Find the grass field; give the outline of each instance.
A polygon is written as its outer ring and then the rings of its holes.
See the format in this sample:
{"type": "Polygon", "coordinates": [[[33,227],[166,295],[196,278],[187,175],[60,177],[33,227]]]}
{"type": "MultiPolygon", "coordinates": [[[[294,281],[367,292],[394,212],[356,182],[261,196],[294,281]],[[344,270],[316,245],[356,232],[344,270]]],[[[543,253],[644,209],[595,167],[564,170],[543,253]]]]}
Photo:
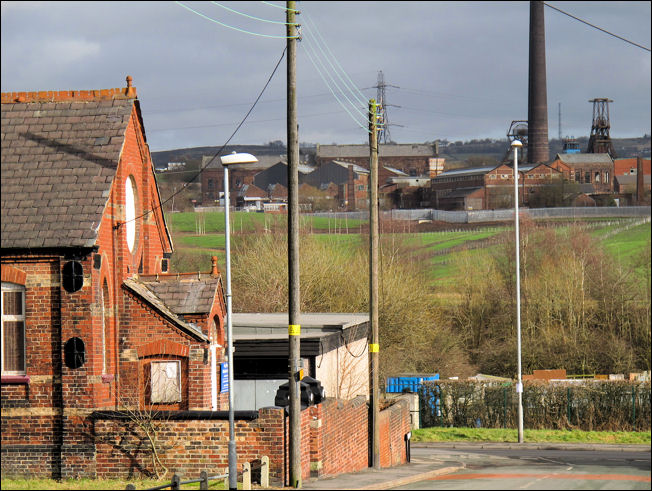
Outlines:
{"type": "MultiPolygon", "coordinates": [[[[597,444],[651,444],[651,432],[590,432],[578,430],[531,430],[525,429],[523,434],[524,442],[555,442],[597,444]]],[[[412,431],[412,442],[518,442],[518,431],[514,429],[469,428],[423,428],[412,431]]]]}
{"type": "Polygon", "coordinates": [[[620,231],[609,236],[603,240],[604,247],[617,259],[627,265],[633,265],[640,256],[641,252],[650,248],[650,243],[652,232],[652,228],[650,222],[638,225],[628,229],[620,231]]]}
{"type": "MultiPolygon", "coordinates": [[[[506,232],[513,232],[513,228],[504,226],[478,230],[427,232],[420,233],[410,232],[406,226],[406,233],[383,233],[381,239],[386,244],[401,241],[415,260],[424,261],[433,287],[445,287],[455,283],[458,273],[455,268],[455,258],[465,246],[488,248],[499,247],[490,240],[506,232]]],[[[217,254],[222,265],[224,254],[224,214],[220,212],[201,213],[205,216],[205,235],[196,235],[196,221],[198,213],[175,213],[167,217],[171,226],[176,250],[187,257],[193,254],[201,255],[201,264],[210,264],[210,256],[217,254]]],[[[634,219],[615,220],[587,220],[592,235],[600,239],[607,251],[628,268],[640,261],[641,253],[649,247],[651,228],[649,222],[641,225],[633,225],[634,219]]],[[[302,233],[321,232],[313,234],[316,239],[338,248],[356,248],[366,239],[358,233],[345,233],[366,222],[362,220],[348,220],[301,215],[302,233]]],[[[257,213],[235,212],[232,216],[232,244],[237,242],[239,234],[254,232],[261,233],[267,230],[286,230],[286,216],[257,213]]],[[[558,221],[557,226],[560,231],[566,230],[569,225],[569,221],[558,221]]],[[[644,276],[645,268],[638,266],[637,271],[644,276]]],[[[195,264],[187,260],[178,264],[195,264]]]]}
{"type": "MultiPolygon", "coordinates": [[[[184,232],[189,233],[195,233],[200,220],[203,220],[204,229],[206,233],[224,233],[225,226],[224,212],[207,212],[201,213],[185,212],[181,213],[166,214],[166,221],[171,229],[172,233],[184,232]]],[[[251,232],[278,227],[287,228],[287,216],[282,214],[274,214],[237,211],[230,213],[231,231],[236,232],[251,232]]],[[[350,219],[339,219],[327,217],[316,217],[308,215],[300,215],[300,226],[307,230],[328,230],[345,232],[347,228],[356,228],[368,222],[366,220],[350,219]]]]}

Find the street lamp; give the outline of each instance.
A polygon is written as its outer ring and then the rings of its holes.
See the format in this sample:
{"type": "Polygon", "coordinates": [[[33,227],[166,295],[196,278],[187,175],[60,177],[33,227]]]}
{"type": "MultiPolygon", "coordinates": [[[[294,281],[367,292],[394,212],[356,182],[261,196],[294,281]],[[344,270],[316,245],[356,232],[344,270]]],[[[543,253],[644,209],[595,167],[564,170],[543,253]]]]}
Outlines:
{"type": "Polygon", "coordinates": [[[233,379],[234,375],[233,354],[232,317],[231,273],[230,262],[230,252],[229,189],[228,166],[234,164],[241,164],[254,163],[259,161],[253,155],[246,153],[234,153],[220,157],[222,165],[224,169],[224,196],[225,218],[226,292],[227,322],[227,342],[228,376],[229,396],[228,394],[229,408],[229,433],[228,452],[229,486],[229,490],[237,490],[237,460],[234,423],[234,392],[233,379]]]}
{"type": "Polygon", "coordinates": [[[521,323],[520,300],[520,248],[519,225],[519,208],[518,185],[518,150],[522,148],[522,144],[519,140],[515,140],[510,144],[514,151],[514,189],[515,211],[515,243],[516,247],[515,251],[516,259],[516,295],[517,317],[517,358],[518,376],[516,389],[518,397],[518,443],[523,443],[523,416],[522,395],[523,391],[521,357],[521,323]]]}

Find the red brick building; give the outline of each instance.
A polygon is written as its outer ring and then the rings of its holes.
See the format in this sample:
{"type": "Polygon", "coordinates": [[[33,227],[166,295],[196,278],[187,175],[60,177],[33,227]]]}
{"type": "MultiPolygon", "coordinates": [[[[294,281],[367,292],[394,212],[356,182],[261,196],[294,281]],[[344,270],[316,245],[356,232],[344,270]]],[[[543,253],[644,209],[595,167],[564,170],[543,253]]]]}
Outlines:
{"type": "MultiPolygon", "coordinates": [[[[400,170],[411,176],[425,176],[434,177],[443,170],[443,160],[438,155],[438,144],[379,144],[379,168],[388,167],[400,170]]],[[[356,164],[367,169],[369,168],[369,146],[365,144],[352,144],[348,145],[318,145],[316,151],[315,162],[319,166],[333,160],[341,161],[356,164]]],[[[379,175],[379,181],[384,184],[384,175],[379,175]]]]}
{"type": "MultiPolygon", "coordinates": [[[[494,166],[471,168],[461,168],[443,172],[431,181],[431,203],[435,208],[453,210],[471,210],[504,208],[513,206],[514,198],[514,171],[511,166],[504,164],[494,166]]],[[[564,175],[561,171],[544,164],[528,164],[519,167],[519,205],[528,205],[532,197],[543,188],[562,181],[564,175]]]]}
{"type": "Polygon", "coordinates": [[[10,472],[61,477],[95,473],[95,446],[81,433],[92,410],[156,404],[161,409],[209,409],[215,400],[213,360],[222,361],[224,303],[216,261],[211,272],[191,276],[168,274],[168,260],[174,248],[160,207],[160,199],[135,88],[127,77],[127,87],[109,90],[2,93],[2,237],[1,258],[2,288],[2,469],[10,472]]]}
{"type": "MultiPolygon", "coordinates": [[[[137,408],[167,418],[160,439],[160,458],[170,470],[197,476],[200,471],[227,468],[227,392],[221,393],[218,364],[224,360],[224,298],[216,258],[209,272],[187,274],[169,273],[169,260],[174,248],[164,219],[136,91],[128,76],[126,88],[90,91],[2,93],[1,267],[2,285],[2,469],[4,476],[75,477],[136,477],[152,475],[153,457],[142,429],[129,417],[137,408]]],[[[368,410],[364,396],[353,401],[328,400],[301,412],[303,478],[311,474],[348,472],[368,466],[368,410]],[[344,450],[350,458],[337,460],[344,450]]],[[[236,412],[239,469],[244,462],[269,455],[272,475],[281,480],[287,475],[287,414],[283,408],[267,408],[236,412]]],[[[386,466],[405,462],[404,439],[409,427],[409,409],[405,405],[384,411],[390,430],[381,441],[386,466]]]]}
{"type": "Polygon", "coordinates": [[[579,184],[586,184],[590,185],[589,194],[608,194],[614,192],[614,162],[608,153],[601,154],[579,153],[570,154],[558,153],[550,166],[561,171],[568,180],[573,181],[579,184]]]}

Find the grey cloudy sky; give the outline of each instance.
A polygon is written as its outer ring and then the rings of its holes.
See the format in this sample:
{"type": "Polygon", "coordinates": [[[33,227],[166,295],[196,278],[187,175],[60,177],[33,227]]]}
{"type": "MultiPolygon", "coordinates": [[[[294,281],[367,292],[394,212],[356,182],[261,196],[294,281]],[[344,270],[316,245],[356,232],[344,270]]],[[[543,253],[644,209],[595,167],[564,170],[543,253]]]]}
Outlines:
{"type": "MultiPolygon", "coordinates": [[[[389,107],[390,132],[392,139],[400,143],[481,138],[503,138],[512,120],[527,119],[528,42],[529,2],[298,2],[302,35],[297,57],[297,85],[300,141],[316,143],[366,143],[364,115],[368,99],[376,96],[377,71],[382,70],[387,84],[387,102],[402,107],[389,107]]],[[[257,18],[282,22],[285,18],[281,0],[269,2],[210,2],[182,1],[197,14],[174,2],[1,2],[1,91],[92,89],[124,87],[126,74],[132,75],[141,103],[148,140],[153,151],[184,147],[224,144],[269,78],[286,44],[285,39],[257,36],[221,26],[217,22],[265,36],[284,36],[284,26],[239,15],[223,7],[257,18]]],[[[589,136],[593,109],[588,99],[607,97],[615,101],[610,106],[612,137],[642,136],[650,133],[651,53],[627,43],[545,7],[549,136],[558,136],[558,109],[561,102],[562,135],[589,136]]],[[[650,49],[651,2],[557,2],[549,4],[650,49]]],[[[231,143],[261,144],[286,139],[285,110],[286,65],[284,59],[265,94],[231,143]]]]}

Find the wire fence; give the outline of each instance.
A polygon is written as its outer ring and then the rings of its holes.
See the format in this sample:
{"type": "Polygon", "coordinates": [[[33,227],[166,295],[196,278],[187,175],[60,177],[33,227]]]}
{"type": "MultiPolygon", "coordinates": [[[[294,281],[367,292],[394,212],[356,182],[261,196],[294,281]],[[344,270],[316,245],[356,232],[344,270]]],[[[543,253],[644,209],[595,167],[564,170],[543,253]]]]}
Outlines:
{"type": "MultiPolygon", "coordinates": [[[[650,420],[650,382],[630,382],[583,380],[553,383],[537,381],[525,381],[523,393],[523,418],[525,427],[531,429],[579,429],[587,431],[649,431],[651,427],[650,420]]],[[[511,428],[517,427],[518,399],[514,383],[459,381],[424,382],[419,390],[420,412],[420,426],[511,428]]]]}
{"type": "MultiPolygon", "coordinates": [[[[450,223],[470,223],[510,221],[514,219],[514,209],[462,211],[449,211],[433,209],[396,209],[381,212],[381,219],[386,220],[429,220],[442,221],[450,223]]],[[[544,208],[531,209],[525,208],[520,209],[521,215],[528,215],[534,219],[543,219],[560,218],[571,219],[604,218],[651,217],[651,206],[633,206],[631,207],[578,207],[544,208]]],[[[312,213],[313,216],[328,217],[342,219],[346,217],[350,219],[368,219],[368,211],[358,211],[354,212],[326,212],[312,213]]]]}

